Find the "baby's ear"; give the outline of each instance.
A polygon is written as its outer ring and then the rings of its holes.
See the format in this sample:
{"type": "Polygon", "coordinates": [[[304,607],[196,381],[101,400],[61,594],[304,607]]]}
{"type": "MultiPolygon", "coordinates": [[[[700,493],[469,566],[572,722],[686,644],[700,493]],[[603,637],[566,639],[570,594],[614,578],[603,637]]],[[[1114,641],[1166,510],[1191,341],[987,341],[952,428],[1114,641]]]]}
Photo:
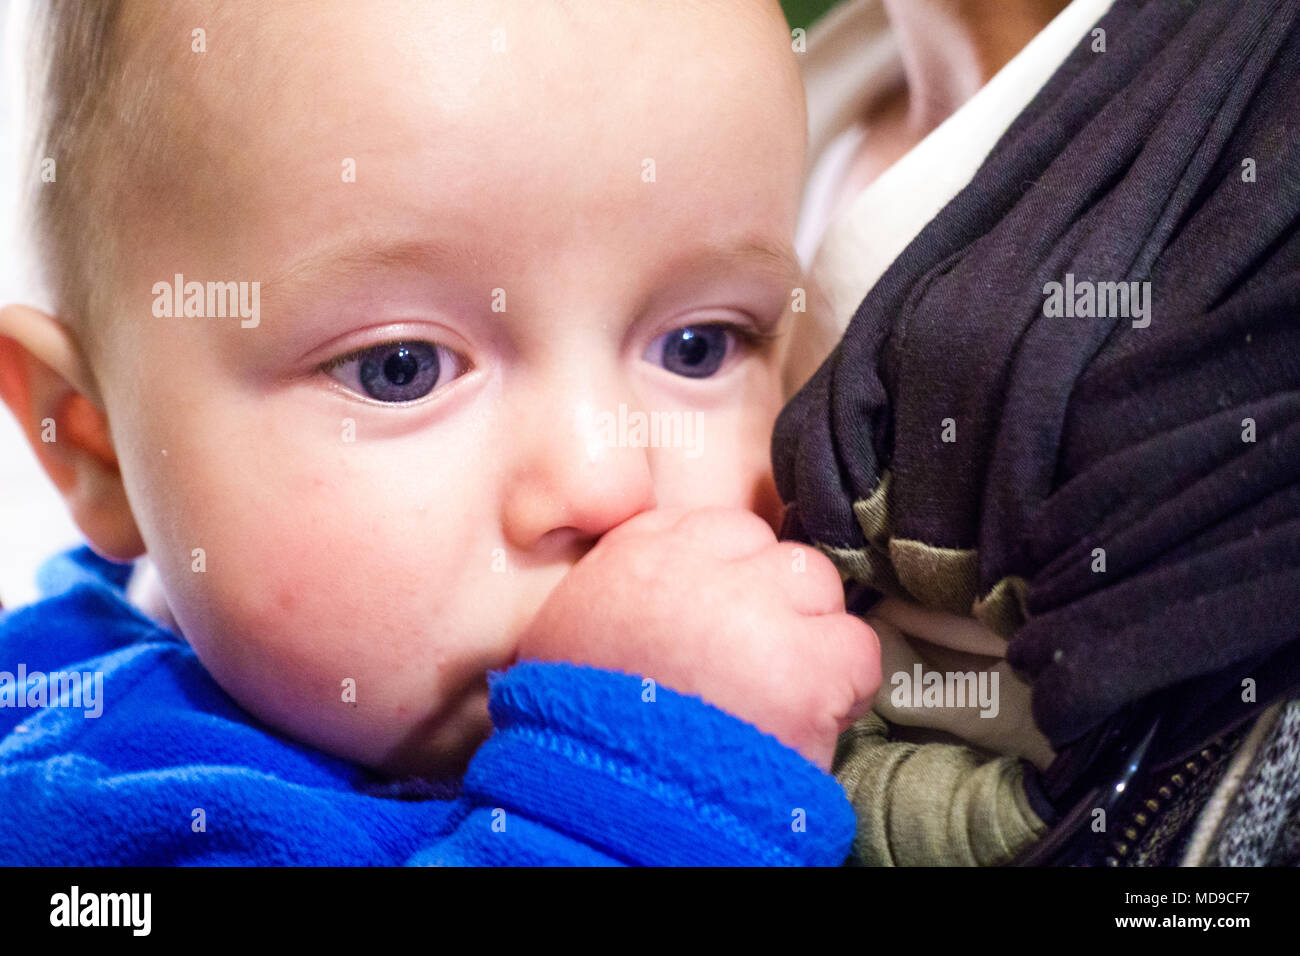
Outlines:
{"type": "Polygon", "coordinates": [[[73,518],[95,551],[119,562],[133,559],[144,553],[144,546],[129,506],[105,414],[90,369],[74,338],[56,318],[33,308],[11,304],[0,309],[0,395],[14,415],[46,473],[61,492],[73,518]]]}

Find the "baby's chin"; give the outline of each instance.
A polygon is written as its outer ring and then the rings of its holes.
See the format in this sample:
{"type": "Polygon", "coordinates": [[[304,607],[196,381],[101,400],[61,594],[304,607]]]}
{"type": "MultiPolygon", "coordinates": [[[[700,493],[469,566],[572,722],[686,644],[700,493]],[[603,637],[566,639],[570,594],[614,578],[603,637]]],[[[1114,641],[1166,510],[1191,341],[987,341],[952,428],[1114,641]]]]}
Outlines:
{"type": "Polygon", "coordinates": [[[423,777],[433,778],[462,776],[476,751],[490,736],[493,729],[488,710],[489,693],[485,678],[482,686],[466,692],[455,704],[438,712],[412,728],[401,743],[376,760],[367,759],[362,755],[360,761],[375,770],[395,778],[423,777]]]}
{"type": "Polygon", "coordinates": [[[269,690],[266,686],[246,683],[229,675],[222,677],[205,664],[208,674],[252,717],[290,739],[396,779],[461,777],[473,755],[493,731],[488,708],[489,692],[486,673],[431,711],[427,699],[388,704],[367,718],[365,707],[349,711],[350,717],[342,719],[323,710],[318,697],[290,697],[281,683],[269,690]],[[419,715],[413,723],[408,715],[419,715]]]}

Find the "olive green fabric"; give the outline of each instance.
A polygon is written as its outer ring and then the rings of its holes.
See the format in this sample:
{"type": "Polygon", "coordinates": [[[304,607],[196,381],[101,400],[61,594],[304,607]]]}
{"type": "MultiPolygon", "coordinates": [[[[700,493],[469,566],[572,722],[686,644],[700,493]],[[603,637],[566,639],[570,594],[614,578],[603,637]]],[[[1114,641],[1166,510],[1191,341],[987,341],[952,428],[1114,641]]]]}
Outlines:
{"type": "Polygon", "coordinates": [[[938,547],[918,541],[896,538],[892,536],[889,507],[890,472],[886,470],[870,496],[853,503],[853,512],[868,543],[864,549],[848,549],[817,545],[839,569],[843,578],[868,586],[887,595],[910,598],[926,607],[975,618],[1003,638],[1010,638],[1026,619],[1025,598],[1027,587],[1022,578],[1011,576],[999,580],[985,596],[978,593],[978,555],[975,549],[954,549],[938,547]]]}
{"type": "Polygon", "coordinates": [[[1015,757],[992,757],[962,745],[890,742],[886,721],[870,713],[841,737],[832,769],[851,800],[859,820],[852,853],[855,863],[872,866],[986,866],[1007,864],[1048,830],[1030,807],[1023,791],[1023,763],[1015,757]]]}
{"type": "MultiPolygon", "coordinates": [[[[853,860],[864,865],[996,865],[1008,863],[1048,829],[1026,802],[1023,785],[1024,765],[1018,756],[997,756],[976,747],[953,743],[917,743],[890,739],[891,725],[873,711],[840,738],[834,771],[853,803],[859,821],[853,860]]],[[[983,597],[978,592],[977,551],[942,548],[891,536],[889,471],[884,471],[872,495],[853,504],[853,513],[868,543],[863,549],[819,548],[832,560],[844,578],[936,611],[974,618],[1004,639],[1024,622],[1025,582],[1014,578],[1003,578],[983,597]]]]}

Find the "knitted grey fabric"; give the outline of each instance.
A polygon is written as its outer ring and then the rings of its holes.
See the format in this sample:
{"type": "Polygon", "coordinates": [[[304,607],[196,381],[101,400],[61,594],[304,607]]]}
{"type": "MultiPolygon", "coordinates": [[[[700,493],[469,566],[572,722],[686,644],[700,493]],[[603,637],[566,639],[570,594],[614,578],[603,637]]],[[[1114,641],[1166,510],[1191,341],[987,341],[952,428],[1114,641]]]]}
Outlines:
{"type": "Polygon", "coordinates": [[[1300,699],[1299,695],[1287,703],[1268,737],[1255,757],[1236,791],[1207,853],[1206,862],[1212,865],[1237,866],[1300,866],[1300,699]]]}

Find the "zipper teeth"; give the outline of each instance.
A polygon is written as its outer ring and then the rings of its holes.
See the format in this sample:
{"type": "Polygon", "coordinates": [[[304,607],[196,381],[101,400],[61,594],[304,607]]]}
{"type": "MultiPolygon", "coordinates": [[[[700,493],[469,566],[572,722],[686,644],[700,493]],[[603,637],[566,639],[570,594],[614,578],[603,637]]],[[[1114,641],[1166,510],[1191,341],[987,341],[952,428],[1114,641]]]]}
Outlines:
{"type": "Polygon", "coordinates": [[[1147,791],[1146,798],[1140,801],[1127,823],[1120,831],[1120,839],[1112,840],[1110,846],[1111,853],[1104,858],[1104,865],[1110,867],[1127,866],[1130,852],[1169,810],[1174,797],[1221,756],[1224,750],[1234,746],[1238,738],[1235,734],[1227,738],[1217,738],[1206,744],[1193,759],[1186,760],[1177,768],[1164,777],[1160,785],[1147,791]]]}

